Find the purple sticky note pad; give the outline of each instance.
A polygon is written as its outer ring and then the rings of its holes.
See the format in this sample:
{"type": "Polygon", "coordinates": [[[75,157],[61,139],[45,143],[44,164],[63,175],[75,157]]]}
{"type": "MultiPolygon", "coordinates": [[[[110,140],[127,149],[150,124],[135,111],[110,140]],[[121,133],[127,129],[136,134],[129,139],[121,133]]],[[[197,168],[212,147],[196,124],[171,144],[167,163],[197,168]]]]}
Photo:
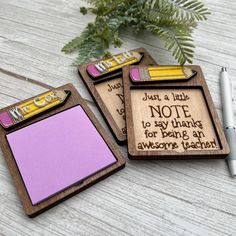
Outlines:
{"type": "Polygon", "coordinates": [[[7,135],[7,139],[11,148],[13,154],[33,205],[34,205],[59,192],[75,184],[77,184],[86,178],[112,164],[117,161],[113,154],[80,105],[74,107],[45,119],[11,133],[7,135]]]}

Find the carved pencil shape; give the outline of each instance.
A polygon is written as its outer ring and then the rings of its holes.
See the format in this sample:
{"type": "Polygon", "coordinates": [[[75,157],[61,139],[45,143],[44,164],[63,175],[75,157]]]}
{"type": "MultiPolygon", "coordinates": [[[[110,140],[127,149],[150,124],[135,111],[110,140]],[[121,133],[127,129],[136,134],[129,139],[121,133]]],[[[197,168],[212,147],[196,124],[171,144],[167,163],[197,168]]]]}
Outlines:
{"type": "Polygon", "coordinates": [[[141,53],[134,51],[127,51],[111,57],[107,59],[101,60],[95,63],[87,65],[87,72],[93,79],[97,79],[112,72],[119,70],[123,67],[129,65],[135,64],[139,62],[142,58],[143,55],[141,53]]]}
{"type": "Polygon", "coordinates": [[[40,114],[52,108],[64,103],[69,96],[70,95],[70,91],[58,90],[52,90],[31,99],[25,102],[20,103],[18,106],[13,107],[8,110],[4,111],[0,113],[0,123],[3,127],[4,128],[9,128],[30,118],[40,114]]]}
{"type": "Polygon", "coordinates": [[[195,74],[196,76],[196,71],[195,71],[188,67],[184,66],[156,66],[154,67],[135,67],[130,70],[130,77],[133,82],[148,82],[146,81],[152,82],[152,81],[156,82],[158,81],[185,80],[191,79],[195,74]]]}

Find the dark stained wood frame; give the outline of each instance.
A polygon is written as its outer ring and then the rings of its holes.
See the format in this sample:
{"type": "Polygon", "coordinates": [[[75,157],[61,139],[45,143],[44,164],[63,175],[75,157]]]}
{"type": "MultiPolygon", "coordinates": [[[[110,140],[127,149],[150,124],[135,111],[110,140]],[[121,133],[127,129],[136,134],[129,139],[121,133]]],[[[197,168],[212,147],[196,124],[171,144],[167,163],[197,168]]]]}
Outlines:
{"type": "MultiPolygon", "coordinates": [[[[0,138],[1,142],[0,145],[15,185],[24,208],[26,214],[30,217],[34,217],[59,203],[80,192],[108,176],[116,172],[121,169],[125,166],[125,161],[116,145],[112,140],[83,99],[72,84],[68,84],[57,88],[59,89],[70,90],[71,94],[65,103],[60,106],[53,109],[48,112],[36,117],[30,119],[24,122],[24,124],[20,124],[16,127],[6,130],[0,126],[0,138]],[[7,141],[6,136],[8,133],[12,132],[58,113],[78,105],[80,105],[85,111],[89,118],[103,138],[113,153],[117,160],[117,162],[93,175],[84,180],[83,182],[68,188],[47,199],[36,205],[32,205],[32,204],[23,181],[12,153],[7,141]]],[[[14,107],[21,103],[21,102],[15,104],[0,110],[1,111],[5,111],[12,107],[14,107]]],[[[26,102],[32,98],[25,100],[26,102]]]]}
{"type": "MultiPolygon", "coordinates": [[[[103,78],[94,80],[88,74],[86,70],[87,67],[90,63],[87,64],[79,65],[78,72],[84,82],[94,101],[97,105],[99,109],[111,131],[118,144],[122,144],[126,143],[127,139],[127,136],[122,133],[118,127],[110,112],[105,104],[103,100],[97,91],[95,87],[96,84],[101,83],[104,81],[110,80],[118,78],[122,78],[122,72],[121,70],[117,72],[117,71],[110,74],[103,78]]],[[[143,48],[139,48],[137,49],[133,50],[144,54],[139,64],[140,65],[158,65],[155,61],[147,51],[143,48]]]]}
{"type": "Polygon", "coordinates": [[[150,83],[133,83],[129,76],[129,70],[134,66],[127,66],[123,68],[123,80],[125,103],[126,120],[128,139],[128,155],[130,159],[137,159],[135,160],[144,159],[196,159],[207,158],[211,159],[218,158],[222,158],[226,157],[229,153],[229,147],[222,128],[219,118],[212,99],[210,93],[200,66],[188,66],[198,73],[191,79],[183,82],[158,82],[154,83],[153,81],[150,83]],[[212,120],[216,135],[218,139],[220,147],[220,150],[189,150],[182,153],[179,153],[175,151],[140,151],[136,150],[135,146],[134,125],[132,118],[131,89],[145,89],[156,88],[158,89],[162,88],[185,89],[197,88],[202,90],[204,96],[211,120],[212,120]]]}

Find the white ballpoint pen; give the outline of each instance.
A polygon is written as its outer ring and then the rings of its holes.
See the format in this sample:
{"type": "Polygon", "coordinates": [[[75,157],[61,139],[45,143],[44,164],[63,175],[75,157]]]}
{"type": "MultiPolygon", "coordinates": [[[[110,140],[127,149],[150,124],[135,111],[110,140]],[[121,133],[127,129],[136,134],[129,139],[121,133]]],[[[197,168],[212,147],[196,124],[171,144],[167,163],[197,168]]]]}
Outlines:
{"type": "Polygon", "coordinates": [[[226,136],[230,149],[230,153],[227,158],[227,160],[230,172],[233,177],[235,177],[236,175],[236,129],[234,121],[233,97],[233,86],[232,82],[229,78],[228,76],[227,69],[223,66],[221,73],[220,81],[221,85],[221,93],[222,101],[223,113],[224,129],[226,136]]]}

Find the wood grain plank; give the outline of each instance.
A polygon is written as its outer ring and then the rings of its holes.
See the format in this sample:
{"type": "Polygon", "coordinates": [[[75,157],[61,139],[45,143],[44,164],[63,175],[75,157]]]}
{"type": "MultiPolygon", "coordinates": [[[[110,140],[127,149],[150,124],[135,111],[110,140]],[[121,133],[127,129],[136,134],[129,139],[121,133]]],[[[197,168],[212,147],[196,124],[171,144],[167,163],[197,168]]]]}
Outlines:
{"type": "MultiPolygon", "coordinates": [[[[126,168],[121,172],[78,195],[31,221],[24,216],[22,208],[0,151],[0,232],[4,235],[170,235],[234,235],[236,228],[236,219],[235,181],[230,179],[225,161],[166,161],[140,162],[128,161],[126,168]]],[[[76,69],[70,66],[76,54],[66,55],[59,51],[65,43],[80,33],[89,21],[93,21],[94,15],[83,16],[79,14],[79,7],[85,5],[84,1],[70,0],[54,0],[50,1],[42,0],[32,1],[0,0],[0,68],[32,79],[50,86],[59,86],[68,82],[72,82],[83,96],[90,102],[90,106],[105,128],[105,123],[82,82],[78,78],[76,69]]],[[[236,2],[228,0],[204,0],[212,12],[208,21],[200,24],[194,35],[196,46],[196,55],[194,63],[201,66],[206,77],[207,83],[218,112],[221,117],[221,108],[219,82],[219,71],[221,66],[229,66],[229,74],[236,83],[234,75],[236,71],[236,33],[235,18],[236,2]]],[[[0,73],[0,108],[9,105],[17,101],[39,93],[45,91],[44,87],[0,73]]],[[[168,52],[164,49],[161,41],[150,35],[133,35],[128,28],[123,32],[124,44],[121,49],[111,49],[115,53],[144,46],[160,64],[176,63],[168,52]]],[[[124,155],[128,155],[125,146],[119,148],[124,155]]]]}

